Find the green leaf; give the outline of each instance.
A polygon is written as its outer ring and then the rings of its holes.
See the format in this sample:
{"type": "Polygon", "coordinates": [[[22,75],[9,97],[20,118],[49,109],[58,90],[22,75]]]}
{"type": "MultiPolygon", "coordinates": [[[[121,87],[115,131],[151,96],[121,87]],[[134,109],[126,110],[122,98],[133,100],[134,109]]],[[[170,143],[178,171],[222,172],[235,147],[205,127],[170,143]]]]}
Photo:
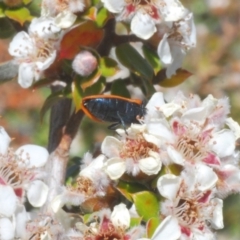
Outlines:
{"type": "Polygon", "coordinates": [[[32,0],[23,0],[23,2],[25,5],[29,4],[32,0]]]}
{"type": "Polygon", "coordinates": [[[102,7],[103,8],[100,8],[97,14],[96,21],[97,26],[99,27],[103,27],[106,23],[110,16],[109,13],[106,8],[102,7]]]}
{"type": "Polygon", "coordinates": [[[86,90],[84,92],[84,96],[95,95],[100,93],[104,90],[106,82],[105,78],[104,77],[100,77],[98,81],[90,87],[86,88],[86,90]]]}
{"type": "Polygon", "coordinates": [[[147,234],[147,238],[150,238],[150,240],[153,235],[157,227],[159,226],[160,222],[161,222],[159,217],[156,217],[149,219],[146,225],[147,234]]]}
{"type": "Polygon", "coordinates": [[[101,58],[100,59],[100,63],[99,67],[101,71],[102,75],[102,76],[107,77],[113,76],[113,75],[117,73],[118,69],[118,63],[114,60],[108,57],[103,57],[101,58]]]}
{"type": "Polygon", "coordinates": [[[123,79],[117,79],[119,80],[115,80],[112,84],[111,89],[111,93],[112,95],[116,95],[124,97],[129,98],[131,97],[129,92],[127,88],[123,79]]]}
{"type": "Polygon", "coordinates": [[[142,218],[138,217],[134,218],[131,218],[130,221],[130,226],[131,228],[135,226],[139,226],[141,224],[142,218]]]}
{"type": "Polygon", "coordinates": [[[137,213],[138,211],[139,216],[143,217],[144,222],[145,221],[148,221],[149,219],[154,217],[158,217],[160,208],[158,199],[156,195],[151,192],[147,191],[137,193],[133,194],[132,195],[136,207],[137,213]]]}
{"type": "Polygon", "coordinates": [[[85,19],[95,21],[97,16],[97,8],[95,6],[91,6],[93,7],[88,8],[84,14],[83,17],[85,19]]]}
{"type": "Polygon", "coordinates": [[[72,83],[72,96],[74,104],[75,104],[76,110],[77,111],[81,109],[81,105],[83,94],[83,93],[82,89],[80,85],[80,82],[76,77],[72,83]]]}
{"type": "Polygon", "coordinates": [[[15,33],[15,29],[11,22],[8,18],[0,18],[0,38],[8,38],[12,37],[15,33]]]}
{"type": "Polygon", "coordinates": [[[62,90],[61,92],[57,92],[50,95],[45,101],[40,111],[40,120],[42,121],[44,116],[49,109],[56,103],[60,100],[64,99],[65,98],[67,97],[63,94],[62,90]]]}
{"type": "Polygon", "coordinates": [[[118,58],[123,65],[128,68],[137,75],[139,75],[144,78],[148,80],[148,81],[152,80],[154,73],[152,68],[150,64],[140,55],[136,49],[129,44],[127,42],[116,47],[116,54],[118,58]]]}
{"type": "Polygon", "coordinates": [[[132,202],[133,200],[132,194],[134,194],[140,192],[144,190],[144,187],[142,185],[135,183],[129,183],[121,181],[120,180],[117,186],[118,191],[125,197],[130,201],[132,202]]]}
{"type": "Polygon", "coordinates": [[[153,50],[145,45],[144,44],[142,48],[143,52],[143,53],[145,57],[153,68],[155,75],[160,71],[161,67],[161,63],[159,58],[156,52],[156,51],[153,50]]]}
{"type": "Polygon", "coordinates": [[[1,1],[0,4],[0,18],[5,17],[4,10],[5,12],[6,7],[1,1]]]}
{"type": "Polygon", "coordinates": [[[11,19],[19,23],[23,26],[23,24],[27,21],[31,21],[33,18],[33,16],[31,16],[30,12],[27,8],[23,7],[22,8],[7,10],[5,11],[5,15],[11,19]]]}
{"type": "Polygon", "coordinates": [[[42,0],[32,0],[30,4],[29,3],[28,8],[30,12],[33,16],[38,16],[36,17],[40,16],[41,12],[41,8],[40,8],[42,0]]]}
{"type": "Polygon", "coordinates": [[[184,82],[187,78],[189,78],[192,74],[186,70],[182,69],[178,69],[175,75],[168,79],[166,76],[166,71],[167,70],[163,69],[155,76],[153,81],[154,83],[158,83],[161,87],[174,87],[179,85],[184,82]]]}
{"type": "Polygon", "coordinates": [[[136,49],[129,44],[125,43],[116,47],[116,54],[120,62],[137,76],[140,76],[140,79],[145,90],[147,96],[148,96],[152,95],[155,91],[152,82],[151,83],[154,73],[154,72],[150,64],[140,55],[136,49]]]}

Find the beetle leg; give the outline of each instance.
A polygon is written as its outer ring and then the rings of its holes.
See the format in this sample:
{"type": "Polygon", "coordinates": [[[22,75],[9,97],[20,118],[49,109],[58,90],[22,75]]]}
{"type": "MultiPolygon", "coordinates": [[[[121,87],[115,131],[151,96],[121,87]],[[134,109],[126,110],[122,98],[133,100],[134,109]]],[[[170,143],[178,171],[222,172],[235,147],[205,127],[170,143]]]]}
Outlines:
{"type": "Polygon", "coordinates": [[[117,126],[121,123],[118,122],[116,123],[114,123],[109,126],[108,127],[109,130],[116,130],[117,126]]]}
{"type": "Polygon", "coordinates": [[[126,135],[128,135],[127,130],[126,132],[126,127],[124,122],[118,111],[117,110],[117,114],[125,131],[126,135]]]}

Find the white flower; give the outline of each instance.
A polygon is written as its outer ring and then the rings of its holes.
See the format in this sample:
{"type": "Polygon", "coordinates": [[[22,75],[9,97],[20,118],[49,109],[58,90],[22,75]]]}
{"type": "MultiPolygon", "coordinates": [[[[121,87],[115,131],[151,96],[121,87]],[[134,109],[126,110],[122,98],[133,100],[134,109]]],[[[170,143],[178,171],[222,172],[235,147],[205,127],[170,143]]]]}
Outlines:
{"type": "Polygon", "coordinates": [[[55,25],[53,19],[45,18],[39,18],[33,20],[29,27],[29,34],[23,31],[18,33],[13,39],[9,47],[9,53],[14,57],[17,64],[19,64],[18,81],[23,88],[27,88],[31,86],[33,82],[39,80],[43,75],[44,70],[45,70],[55,61],[57,51],[56,51],[59,38],[60,28],[55,25]]]}
{"type": "Polygon", "coordinates": [[[168,22],[165,23],[169,30],[163,37],[159,44],[157,52],[162,62],[167,68],[166,75],[169,79],[175,73],[177,69],[181,67],[183,59],[186,54],[186,51],[193,47],[195,47],[196,43],[196,31],[195,26],[193,20],[193,16],[191,12],[182,19],[177,22],[168,23],[168,22]]]}
{"type": "Polygon", "coordinates": [[[106,137],[102,144],[102,153],[109,157],[106,161],[104,165],[105,170],[109,177],[113,180],[119,179],[125,172],[133,176],[136,176],[142,172],[147,175],[152,175],[157,174],[160,170],[162,165],[158,148],[159,141],[153,136],[152,136],[146,132],[146,126],[144,125],[132,124],[130,128],[127,131],[128,135],[123,131],[119,129],[118,132],[123,138],[121,141],[113,137],[106,137]]]}
{"type": "Polygon", "coordinates": [[[162,98],[162,94],[156,93],[149,102],[147,106],[148,111],[145,117],[148,132],[152,135],[156,136],[163,143],[165,143],[165,150],[171,162],[185,166],[186,163],[194,164],[200,162],[214,166],[219,166],[220,164],[221,158],[229,157],[233,158],[235,149],[235,139],[234,132],[230,129],[222,129],[227,115],[229,112],[229,107],[227,99],[216,99],[211,96],[209,96],[201,102],[198,98],[191,96],[188,99],[179,93],[170,103],[165,104],[162,98]]]}
{"type": "Polygon", "coordinates": [[[61,28],[65,29],[71,27],[74,23],[77,17],[77,15],[73,13],[81,12],[84,10],[85,4],[83,0],[70,0],[66,1],[56,0],[43,0],[42,3],[41,12],[41,16],[49,17],[53,17],[56,25],[61,28]]]}
{"type": "Polygon", "coordinates": [[[3,127],[0,126],[0,154],[3,155],[7,153],[7,151],[9,144],[11,141],[11,139],[3,127]]]}
{"type": "MultiPolygon", "coordinates": [[[[11,196],[12,201],[6,201],[6,204],[10,204],[13,212],[15,210],[16,202],[17,201],[13,199],[17,199],[21,202],[24,202],[25,191],[27,191],[27,196],[29,201],[33,206],[37,207],[42,206],[46,199],[48,191],[48,187],[39,179],[43,177],[43,172],[37,168],[44,166],[48,159],[48,153],[46,149],[42,147],[34,145],[26,145],[21,147],[14,153],[10,151],[6,154],[0,157],[1,158],[0,165],[0,179],[1,187],[5,187],[9,192],[11,188],[12,194],[8,193],[9,198],[11,196]]],[[[7,210],[10,214],[11,214],[11,210],[7,210]]],[[[3,205],[0,206],[4,207],[3,205]]]]}
{"type": "MultiPolygon", "coordinates": [[[[213,239],[214,234],[209,227],[209,222],[213,228],[218,229],[223,228],[222,207],[222,200],[217,198],[212,198],[212,190],[217,180],[216,176],[212,171],[206,172],[197,168],[195,169],[188,169],[188,171],[184,171],[181,176],[177,176],[170,174],[166,174],[159,178],[157,185],[160,194],[166,198],[165,202],[163,202],[161,212],[166,217],[157,228],[152,238],[153,239],[163,239],[167,237],[169,239],[180,239],[184,238],[193,239],[213,239]],[[212,178],[214,184],[208,184],[208,180],[212,178]]],[[[205,170],[209,167],[204,166],[205,170]]]]}
{"type": "Polygon", "coordinates": [[[155,25],[159,24],[163,21],[177,21],[183,17],[186,13],[186,10],[178,0],[146,0],[142,1],[132,0],[128,1],[124,0],[115,1],[109,0],[102,0],[106,8],[111,12],[117,14],[117,20],[122,21],[131,21],[131,31],[137,36],[143,39],[149,39],[155,33],[157,29],[155,25]]]}

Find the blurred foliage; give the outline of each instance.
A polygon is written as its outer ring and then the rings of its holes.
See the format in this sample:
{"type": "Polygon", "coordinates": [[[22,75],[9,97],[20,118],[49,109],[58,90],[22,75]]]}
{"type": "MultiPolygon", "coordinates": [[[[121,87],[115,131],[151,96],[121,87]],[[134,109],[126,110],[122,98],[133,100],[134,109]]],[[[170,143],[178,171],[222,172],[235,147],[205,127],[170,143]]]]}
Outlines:
{"type": "MultiPolygon", "coordinates": [[[[231,109],[231,115],[236,121],[240,122],[240,33],[240,1],[198,0],[193,1],[187,0],[182,0],[183,4],[193,12],[197,29],[197,47],[189,52],[185,58],[183,67],[193,74],[187,81],[176,87],[172,88],[164,88],[157,85],[157,90],[165,92],[165,98],[168,99],[175,95],[176,91],[181,90],[185,93],[194,93],[199,94],[202,98],[211,93],[218,98],[226,96],[230,99],[231,109]]],[[[1,124],[14,139],[11,146],[18,146],[29,143],[33,143],[46,146],[48,138],[48,114],[44,117],[43,122],[40,122],[39,110],[50,91],[48,88],[34,91],[21,89],[15,81],[0,86],[0,106],[1,124]]],[[[100,152],[100,144],[106,135],[116,135],[115,132],[107,130],[107,124],[95,123],[85,117],[80,128],[79,133],[72,146],[72,154],[82,156],[88,149],[96,155],[100,152]]],[[[239,239],[240,233],[240,228],[238,227],[240,220],[240,198],[237,194],[226,199],[224,209],[225,229],[221,231],[227,239],[239,239]]],[[[1,53],[0,63],[10,59],[7,52],[8,44],[7,40],[0,40],[0,47],[1,53]]],[[[133,98],[139,96],[139,92],[133,90],[131,93],[133,98]]]]}

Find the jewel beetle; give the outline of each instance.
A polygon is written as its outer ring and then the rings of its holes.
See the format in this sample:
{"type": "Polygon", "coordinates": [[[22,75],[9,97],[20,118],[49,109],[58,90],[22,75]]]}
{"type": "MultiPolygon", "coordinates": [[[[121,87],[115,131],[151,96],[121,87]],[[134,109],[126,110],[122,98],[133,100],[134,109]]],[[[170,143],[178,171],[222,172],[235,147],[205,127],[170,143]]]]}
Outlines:
{"type": "Polygon", "coordinates": [[[130,99],[114,95],[92,95],[82,99],[82,109],[87,116],[93,120],[100,122],[107,122],[114,123],[107,128],[113,130],[117,128],[117,126],[121,124],[125,130],[125,125],[128,125],[132,123],[139,123],[138,119],[142,118],[146,113],[146,109],[141,100],[137,99],[130,99]]]}

